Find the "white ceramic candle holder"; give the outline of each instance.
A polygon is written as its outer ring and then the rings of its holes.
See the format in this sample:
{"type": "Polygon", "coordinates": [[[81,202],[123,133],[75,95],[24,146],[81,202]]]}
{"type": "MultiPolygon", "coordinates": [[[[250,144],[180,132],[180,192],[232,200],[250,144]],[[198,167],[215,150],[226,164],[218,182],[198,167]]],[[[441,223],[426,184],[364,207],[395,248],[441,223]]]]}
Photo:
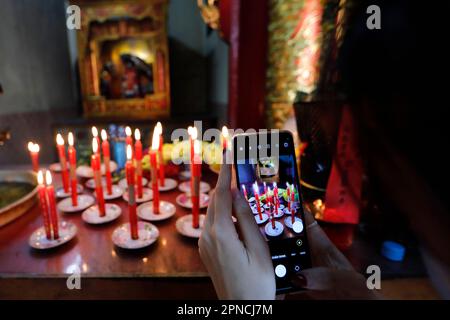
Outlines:
{"type": "Polygon", "coordinates": [[[106,203],[105,206],[105,216],[101,217],[98,205],[94,205],[85,210],[82,214],[82,218],[86,223],[91,224],[101,224],[108,223],[115,220],[121,215],[122,209],[118,205],[114,204],[106,203]]]}
{"type": "MultiPolygon", "coordinates": [[[[136,203],[140,203],[147,202],[153,199],[153,192],[151,189],[147,188],[143,188],[143,190],[142,197],[138,197],[137,188],[135,190],[136,203]]],[[[123,194],[123,199],[127,202],[129,202],[129,194],[127,189],[123,194]]]]}
{"type": "Polygon", "coordinates": [[[265,223],[269,218],[269,215],[265,213],[264,212],[261,216],[263,217],[261,219],[259,214],[257,214],[254,216],[255,220],[258,225],[261,224],[265,223]]]}
{"type": "MultiPolygon", "coordinates": [[[[179,195],[176,197],[176,203],[181,206],[188,209],[192,209],[192,204],[191,195],[187,194],[188,193],[184,193],[179,195]]],[[[206,194],[202,193],[199,196],[199,203],[200,201],[199,208],[201,209],[206,208],[209,204],[210,197],[206,194]]]]}
{"type": "MultiPolygon", "coordinates": [[[[191,183],[190,181],[186,181],[181,183],[180,183],[178,187],[181,192],[188,193],[188,195],[191,191],[191,183]]],[[[210,185],[207,183],[203,181],[201,181],[200,184],[200,193],[206,193],[210,191],[211,189],[210,185]]]]}
{"type": "Polygon", "coordinates": [[[178,184],[176,180],[169,178],[165,178],[164,181],[164,185],[160,185],[158,179],[158,185],[159,191],[164,192],[164,191],[168,191],[172,190],[176,188],[178,184]]]}
{"type": "MultiPolygon", "coordinates": [[[[128,188],[128,184],[126,178],[119,180],[118,185],[124,190],[126,190],[128,188]]],[[[148,185],[149,181],[144,177],[142,179],[142,186],[145,187],[148,185]]],[[[137,185],[135,185],[135,189],[137,189],[137,185]]]]}
{"type": "Polygon", "coordinates": [[[138,239],[131,239],[130,224],[126,223],[118,227],[113,231],[112,238],[113,243],[118,247],[125,249],[140,249],[148,246],[154,243],[158,239],[159,235],[159,231],[157,227],[152,224],[147,222],[139,221],[138,224],[138,239]]]}
{"type": "Polygon", "coordinates": [[[175,205],[169,202],[165,201],[160,201],[159,206],[159,213],[155,213],[153,210],[153,201],[147,202],[142,204],[137,207],[137,214],[141,219],[149,221],[159,221],[167,219],[171,217],[175,214],[176,210],[175,205]]]}
{"type": "Polygon", "coordinates": [[[111,200],[119,198],[123,195],[124,191],[120,186],[116,185],[112,185],[111,191],[113,192],[110,194],[107,193],[106,185],[104,188],[103,186],[103,196],[105,200],[111,200]]]}
{"type": "Polygon", "coordinates": [[[74,238],[77,232],[77,227],[72,222],[60,221],[59,226],[59,239],[47,239],[45,229],[45,227],[43,226],[35,230],[31,235],[29,239],[29,245],[33,248],[41,250],[49,249],[57,247],[62,245],[74,238]]]}
{"type": "Polygon", "coordinates": [[[176,228],[179,233],[184,236],[192,238],[199,238],[203,227],[205,218],[206,217],[204,214],[200,214],[199,217],[199,228],[193,228],[192,224],[193,218],[193,214],[188,214],[190,215],[185,215],[176,220],[176,228]]]}
{"type": "MultiPolygon", "coordinates": [[[[54,163],[49,165],[48,169],[56,173],[58,173],[62,171],[62,168],[60,163],[58,162],[59,163],[54,163]]],[[[70,168],[70,164],[67,160],[67,169],[69,169],[70,168]]]]}
{"type": "Polygon", "coordinates": [[[77,206],[73,206],[71,197],[64,199],[57,203],[57,208],[59,211],[68,213],[77,212],[84,210],[93,205],[95,201],[94,197],[90,195],[83,194],[81,195],[77,195],[77,206]]]}
{"type": "Polygon", "coordinates": [[[283,233],[284,229],[284,227],[282,223],[278,221],[275,221],[275,228],[273,228],[272,223],[270,220],[265,226],[264,229],[267,236],[271,237],[275,237],[279,236],[283,233]]]}
{"type": "MultiPolygon", "coordinates": [[[[71,189],[70,186],[68,192],[65,192],[63,187],[58,187],[55,192],[56,197],[59,198],[66,198],[71,196],[71,189]]],[[[83,186],[79,184],[77,184],[77,194],[79,194],[83,192],[83,186]]]]}
{"type": "Polygon", "coordinates": [[[292,217],[290,216],[286,216],[284,220],[284,224],[287,225],[285,226],[291,229],[296,233],[300,233],[302,232],[304,227],[303,224],[302,220],[298,217],[294,217],[294,223],[292,223],[292,217]]]}

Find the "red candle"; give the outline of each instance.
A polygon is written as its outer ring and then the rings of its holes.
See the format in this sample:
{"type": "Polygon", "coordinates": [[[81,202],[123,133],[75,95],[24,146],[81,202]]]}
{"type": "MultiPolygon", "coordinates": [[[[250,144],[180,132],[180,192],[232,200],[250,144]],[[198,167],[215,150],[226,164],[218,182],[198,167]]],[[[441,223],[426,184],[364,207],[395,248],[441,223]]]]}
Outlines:
{"type": "Polygon", "coordinates": [[[194,153],[194,142],[197,138],[198,134],[197,128],[195,127],[189,127],[188,130],[188,132],[190,136],[190,161],[191,165],[193,163],[194,153]]]}
{"type": "Polygon", "coordinates": [[[201,168],[201,162],[202,164],[201,155],[201,142],[195,138],[194,143],[194,154],[192,166],[191,187],[192,187],[191,192],[192,209],[193,221],[193,228],[199,228],[199,219],[200,203],[199,192],[200,188],[201,168]]]}
{"type": "Polygon", "coordinates": [[[125,170],[126,168],[126,176],[128,187],[129,202],[128,203],[129,212],[130,226],[131,238],[134,240],[138,239],[138,227],[136,210],[135,187],[135,170],[132,159],[132,149],[131,145],[127,145],[127,150],[126,148],[127,156],[127,160],[125,170]]]}
{"type": "Polygon", "coordinates": [[[257,207],[258,214],[261,221],[263,219],[262,214],[260,203],[259,195],[259,191],[257,183],[255,182],[253,186],[255,199],[257,207]]]}
{"type": "Polygon", "coordinates": [[[242,185],[242,189],[244,194],[245,199],[248,201],[248,195],[245,185],[242,185]]]}
{"type": "Polygon", "coordinates": [[[229,149],[228,148],[228,144],[229,132],[227,127],[225,126],[223,126],[222,129],[222,146],[223,150],[229,149]]]}
{"type": "Polygon", "coordinates": [[[69,132],[68,137],[68,143],[69,145],[68,152],[70,167],[70,174],[71,190],[72,206],[77,206],[77,188],[76,167],[76,151],[74,147],[74,140],[72,132],[69,132]]]}
{"type": "Polygon", "coordinates": [[[44,180],[43,173],[42,171],[39,171],[37,176],[38,184],[38,192],[40,205],[43,217],[45,230],[47,239],[50,240],[52,237],[51,224],[48,213],[48,205],[47,201],[46,188],[44,184],[44,180]]]}
{"type": "Polygon", "coordinates": [[[51,224],[53,232],[53,239],[58,239],[59,237],[59,226],[57,213],[54,188],[52,184],[52,179],[50,171],[46,171],[46,179],[47,191],[48,205],[49,207],[51,224]]]}
{"type": "Polygon", "coordinates": [[[141,137],[139,129],[135,129],[135,154],[136,166],[137,192],[137,196],[138,198],[142,198],[143,194],[142,177],[142,145],[141,140],[140,142],[141,137]]]}
{"type": "Polygon", "coordinates": [[[291,185],[292,189],[290,193],[290,204],[291,218],[292,224],[294,223],[295,219],[295,208],[294,204],[295,200],[295,192],[294,185],[291,185]]]}
{"type": "Polygon", "coordinates": [[[266,192],[266,203],[268,204],[269,208],[269,213],[272,212],[272,192],[270,188],[271,187],[269,187],[266,192]]]}
{"type": "Polygon", "coordinates": [[[273,184],[274,202],[275,208],[275,212],[279,213],[278,212],[279,204],[278,187],[276,182],[274,182],[273,184]]]}
{"type": "Polygon", "coordinates": [[[112,179],[110,167],[110,147],[109,143],[107,139],[107,134],[106,132],[103,128],[101,132],[102,141],[102,145],[103,159],[105,167],[106,184],[107,190],[107,194],[110,195],[112,194],[112,179]]]}
{"type": "Polygon", "coordinates": [[[61,167],[61,171],[63,186],[64,192],[67,193],[69,192],[69,175],[67,165],[65,146],[64,143],[65,143],[63,137],[58,132],[56,139],[59,158],[60,163],[61,167]]]}
{"type": "Polygon", "coordinates": [[[273,229],[275,229],[275,220],[274,216],[275,212],[271,212],[270,215],[271,224],[273,229]]]}
{"type": "Polygon", "coordinates": [[[92,141],[92,145],[93,153],[91,157],[91,165],[93,172],[95,184],[95,188],[98,204],[99,209],[100,217],[104,217],[106,215],[105,208],[105,203],[103,194],[103,190],[101,181],[100,156],[98,151],[99,147],[97,139],[94,137],[92,141]]]}
{"type": "Polygon", "coordinates": [[[157,173],[158,175],[157,166],[157,157],[159,146],[159,136],[157,126],[154,129],[152,140],[152,144],[150,152],[151,177],[152,184],[153,198],[153,211],[155,214],[159,214],[159,195],[158,180],[157,173]]]}
{"type": "MultiPolygon", "coordinates": [[[[91,131],[94,139],[95,138],[97,141],[97,145],[100,146],[100,139],[98,134],[98,130],[94,125],[91,129],[91,131]]],[[[101,155],[100,154],[100,150],[98,147],[97,152],[97,154],[101,155]]]]}
{"type": "Polygon", "coordinates": [[[39,168],[39,162],[38,160],[40,148],[39,145],[32,142],[29,142],[28,144],[28,148],[32,162],[32,167],[34,172],[38,172],[39,168]]]}
{"type": "Polygon", "coordinates": [[[159,182],[160,186],[164,186],[165,184],[165,171],[163,153],[163,144],[164,144],[162,132],[162,126],[160,122],[158,122],[156,126],[158,131],[159,139],[159,146],[158,150],[159,154],[158,160],[159,182]]]}

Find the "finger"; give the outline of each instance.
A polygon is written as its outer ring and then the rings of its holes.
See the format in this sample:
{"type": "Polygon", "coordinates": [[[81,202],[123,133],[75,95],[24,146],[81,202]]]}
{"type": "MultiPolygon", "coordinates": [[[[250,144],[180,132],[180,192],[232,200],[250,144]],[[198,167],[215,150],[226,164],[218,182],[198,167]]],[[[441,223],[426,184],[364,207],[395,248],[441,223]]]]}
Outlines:
{"type": "Polygon", "coordinates": [[[234,210],[238,223],[242,240],[248,251],[255,253],[260,253],[268,250],[267,244],[260,231],[255,221],[254,216],[252,212],[250,207],[245,199],[238,190],[234,189],[233,192],[233,206],[234,210]]]}
{"type": "Polygon", "coordinates": [[[210,194],[210,201],[208,206],[207,211],[206,217],[203,229],[208,231],[212,229],[211,228],[214,222],[214,218],[215,198],[215,190],[212,190],[210,194]]]}
{"type": "Polygon", "coordinates": [[[309,226],[306,230],[310,249],[312,254],[313,264],[317,266],[332,267],[354,271],[353,267],[347,259],[335,246],[328,237],[319,224],[315,223],[315,220],[312,215],[307,209],[304,213],[306,225],[309,226]]]}
{"type": "Polygon", "coordinates": [[[225,232],[229,232],[232,230],[236,231],[233,224],[231,216],[232,210],[231,178],[231,164],[222,164],[215,190],[214,218],[214,227],[218,227],[223,228],[225,232]]]}

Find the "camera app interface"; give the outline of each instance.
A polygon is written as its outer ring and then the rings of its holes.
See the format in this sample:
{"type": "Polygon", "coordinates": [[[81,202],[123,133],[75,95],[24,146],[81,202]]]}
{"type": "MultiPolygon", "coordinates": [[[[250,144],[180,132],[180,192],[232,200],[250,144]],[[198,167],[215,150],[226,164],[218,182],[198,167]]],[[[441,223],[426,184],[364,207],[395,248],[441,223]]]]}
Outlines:
{"type": "Polygon", "coordinates": [[[289,280],[290,276],[309,266],[309,260],[303,213],[296,170],[296,162],[291,141],[274,146],[266,145],[266,148],[277,148],[276,156],[269,156],[262,156],[260,151],[255,158],[247,157],[238,159],[236,166],[239,186],[251,209],[252,213],[261,233],[269,244],[274,265],[278,290],[287,290],[291,288],[289,280]]]}

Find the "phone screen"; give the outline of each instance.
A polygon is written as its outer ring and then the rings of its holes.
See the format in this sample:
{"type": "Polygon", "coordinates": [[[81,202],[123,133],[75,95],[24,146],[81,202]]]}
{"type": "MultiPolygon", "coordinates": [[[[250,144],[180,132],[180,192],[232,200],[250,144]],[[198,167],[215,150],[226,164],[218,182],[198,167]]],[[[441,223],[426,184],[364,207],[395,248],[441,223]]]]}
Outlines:
{"type": "Polygon", "coordinates": [[[311,266],[306,233],[306,229],[293,139],[291,133],[284,131],[276,131],[275,133],[271,132],[238,135],[233,138],[234,159],[237,183],[241,192],[247,200],[260,231],[264,238],[268,241],[273,263],[278,293],[293,291],[296,290],[289,279],[300,271],[311,266]]]}

